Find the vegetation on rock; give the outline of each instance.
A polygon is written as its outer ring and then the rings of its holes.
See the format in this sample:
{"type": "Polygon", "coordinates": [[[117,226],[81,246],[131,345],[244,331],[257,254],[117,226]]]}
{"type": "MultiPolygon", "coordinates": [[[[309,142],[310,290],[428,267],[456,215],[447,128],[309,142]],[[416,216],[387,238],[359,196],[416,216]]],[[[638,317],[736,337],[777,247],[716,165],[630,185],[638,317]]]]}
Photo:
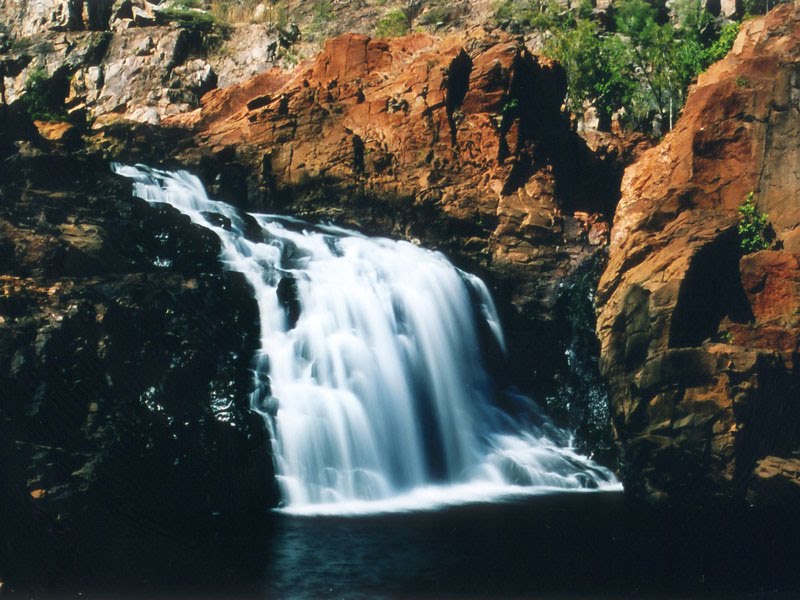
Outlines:
{"type": "Polygon", "coordinates": [[[446,2],[430,2],[424,11],[419,16],[418,21],[421,25],[437,29],[452,22],[458,18],[459,14],[459,6],[446,2]]]}
{"type": "Polygon", "coordinates": [[[797,112],[788,109],[775,119],[776,106],[783,106],[796,71],[800,6],[794,3],[742,24],[741,50],[727,55],[690,93],[680,120],[666,142],[642,155],[625,173],[609,251],[609,261],[598,287],[598,336],[601,342],[601,371],[609,382],[615,443],[621,452],[626,493],[650,501],[707,502],[716,497],[764,504],[792,502],[800,481],[789,460],[800,451],[800,428],[786,425],[799,423],[797,351],[800,329],[797,308],[800,304],[800,249],[797,170],[797,112]],[[737,80],[753,82],[744,88],[737,80]]]}
{"type": "Polygon", "coordinates": [[[215,48],[220,45],[222,41],[230,35],[231,28],[228,22],[209,12],[197,9],[189,5],[181,4],[161,11],[161,15],[170,21],[176,23],[183,29],[200,39],[203,45],[210,49],[215,48]]]}
{"type": "Polygon", "coordinates": [[[377,25],[376,32],[376,37],[396,37],[404,35],[409,32],[409,23],[407,15],[401,9],[397,9],[391,11],[379,20],[377,25]]]}
{"type": "Polygon", "coordinates": [[[524,33],[538,31],[544,37],[543,52],[563,64],[568,76],[568,107],[580,115],[588,104],[597,110],[601,128],[608,128],[615,114],[622,124],[636,130],[671,129],[685,101],[688,86],[697,75],[726,54],[738,34],[738,23],[720,24],[704,8],[699,0],[680,0],[671,7],[671,12],[663,5],[642,0],[623,0],[615,6],[613,18],[600,21],[594,17],[595,12],[589,2],[583,2],[575,10],[567,10],[556,0],[543,3],[517,0],[506,0],[497,8],[496,19],[505,28],[524,33]]]}
{"type": "Polygon", "coordinates": [[[759,212],[754,199],[754,192],[749,192],[738,209],[740,216],[737,229],[738,231],[741,250],[747,254],[770,248],[769,233],[770,227],[767,215],[759,212]]]}
{"type": "Polygon", "coordinates": [[[24,101],[27,112],[33,120],[56,121],[63,120],[66,116],[63,100],[65,92],[63,83],[59,79],[48,74],[44,68],[37,68],[32,70],[26,81],[24,101]]]}

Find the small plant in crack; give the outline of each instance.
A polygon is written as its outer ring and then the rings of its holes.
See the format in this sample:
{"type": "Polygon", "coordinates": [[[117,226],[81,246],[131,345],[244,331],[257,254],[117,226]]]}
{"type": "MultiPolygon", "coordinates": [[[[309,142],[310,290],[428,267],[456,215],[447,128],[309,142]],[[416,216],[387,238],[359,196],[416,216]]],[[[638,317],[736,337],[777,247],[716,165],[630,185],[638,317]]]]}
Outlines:
{"type": "Polygon", "coordinates": [[[740,247],[743,253],[748,254],[767,249],[771,246],[771,241],[774,236],[767,214],[759,212],[754,199],[754,194],[751,190],[747,195],[738,210],[740,216],[737,229],[739,236],[740,247]]]}
{"type": "Polygon", "coordinates": [[[502,108],[502,113],[504,117],[509,117],[515,114],[519,107],[519,102],[517,98],[511,98],[505,102],[502,108]]]}

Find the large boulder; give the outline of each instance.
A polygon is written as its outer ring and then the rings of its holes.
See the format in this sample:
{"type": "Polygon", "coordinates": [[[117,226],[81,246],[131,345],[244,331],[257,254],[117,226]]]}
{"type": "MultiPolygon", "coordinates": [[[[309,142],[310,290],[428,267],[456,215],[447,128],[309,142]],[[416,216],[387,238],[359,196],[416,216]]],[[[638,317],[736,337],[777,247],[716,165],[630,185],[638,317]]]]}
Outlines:
{"type": "Polygon", "coordinates": [[[785,489],[776,482],[798,477],[790,467],[800,450],[800,267],[800,145],[800,5],[782,5],[765,17],[746,21],[730,54],[698,78],[674,131],[626,171],[611,237],[609,265],[600,282],[598,332],[602,346],[602,369],[612,385],[614,430],[621,453],[626,488],[638,498],[682,500],[748,496],[754,502],[765,499],[764,488],[785,489]],[[737,231],[739,208],[752,191],[758,211],[766,213],[775,237],[770,249],[745,255],[737,231]],[[776,467],[783,460],[788,468],[776,467]]]}

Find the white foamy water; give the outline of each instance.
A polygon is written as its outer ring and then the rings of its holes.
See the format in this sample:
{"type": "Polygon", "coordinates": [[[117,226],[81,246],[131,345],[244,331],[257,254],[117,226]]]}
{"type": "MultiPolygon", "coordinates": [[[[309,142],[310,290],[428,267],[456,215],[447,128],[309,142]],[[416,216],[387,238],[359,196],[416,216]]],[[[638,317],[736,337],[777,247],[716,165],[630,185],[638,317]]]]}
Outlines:
{"type": "Polygon", "coordinates": [[[345,514],[413,510],[555,491],[621,488],[611,472],[566,447],[567,436],[537,412],[534,426],[521,426],[495,405],[493,384],[482,363],[478,319],[495,337],[497,352],[506,347],[491,295],[481,279],[455,269],[444,256],[401,241],[371,238],[333,226],[312,226],[292,218],[242,213],[228,204],[210,200],[197,177],[185,172],[165,172],[142,167],[114,165],[114,171],[134,180],[134,194],[151,203],[167,203],[217,235],[223,244],[220,259],[227,269],[244,273],[254,292],[261,318],[261,347],[254,361],[253,409],[264,416],[272,437],[274,462],[285,511],[297,514],[345,514]]]}

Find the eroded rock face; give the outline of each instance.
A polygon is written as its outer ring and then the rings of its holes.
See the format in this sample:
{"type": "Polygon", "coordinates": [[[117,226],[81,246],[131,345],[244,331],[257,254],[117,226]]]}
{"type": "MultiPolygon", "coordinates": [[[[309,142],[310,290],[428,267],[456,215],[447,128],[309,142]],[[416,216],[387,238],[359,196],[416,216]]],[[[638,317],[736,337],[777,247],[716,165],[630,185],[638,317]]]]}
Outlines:
{"type": "Polygon", "coordinates": [[[202,95],[217,85],[217,76],[192,35],[186,29],[170,26],[128,29],[120,32],[76,32],[49,34],[40,39],[23,41],[0,65],[5,66],[4,103],[11,104],[24,97],[33,73],[45,73],[53,93],[65,116],[75,122],[97,127],[120,121],[156,124],[164,117],[187,111],[197,106],[202,95]]]}
{"type": "Polygon", "coordinates": [[[225,88],[245,81],[273,67],[277,61],[280,44],[279,37],[273,29],[263,24],[244,24],[237,27],[220,50],[209,55],[208,59],[213,70],[218,76],[218,88],[225,88]]]}
{"type": "MultiPolygon", "coordinates": [[[[109,130],[130,122],[176,130],[193,129],[196,151],[171,151],[157,161],[176,156],[202,170],[218,196],[245,206],[337,220],[375,232],[420,240],[442,249],[472,269],[491,273],[513,309],[507,318],[510,328],[528,339],[536,335],[526,323],[550,316],[559,280],[605,243],[624,152],[617,140],[601,138],[591,150],[572,130],[560,110],[565,86],[562,69],[529,53],[521,42],[475,29],[443,39],[417,34],[389,42],[351,33],[330,41],[318,58],[290,72],[270,71],[238,85],[240,80],[265,70],[277,56],[278,41],[265,25],[239,25],[219,50],[211,53],[208,40],[177,24],[123,28],[138,3],[122,2],[112,6],[103,32],[56,31],[49,26],[26,38],[12,22],[12,48],[0,58],[4,85],[0,105],[14,106],[24,95],[31,75],[43,69],[52,80],[51,90],[85,138],[111,157],[127,151],[114,141],[106,143],[109,130]],[[200,111],[186,115],[207,94],[200,111]]],[[[11,20],[10,4],[0,14],[11,20]]],[[[88,29],[85,20],[71,29],[88,29]]]]}
{"type": "MultiPolygon", "coordinates": [[[[216,86],[217,76],[205,59],[191,56],[195,44],[186,30],[167,26],[136,29],[117,33],[111,39],[107,54],[100,66],[102,78],[94,90],[87,84],[86,90],[97,99],[91,103],[91,115],[95,127],[123,118],[134,121],[157,125],[163,117],[184,112],[197,105],[202,94],[216,86]]],[[[74,87],[76,97],[81,93],[74,87]]]]}
{"type": "Polygon", "coordinates": [[[3,566],[21,582],[43,585],[73,568],[102,570],[103,560],[114,561],[115,554],[89,560],[83,552],[106,547],[123,528],[127,514],[167,530],[175,520],[218,512],[260,509],[276,502],[268,438],[262,418],[247,409],[252,383],[251,358],[258,343],[258,313],[248,285],[240,275],[222,272],[218,260],[219,240],[172,209],[155,209],[130,197],[130,186],[109,173],[107,163],[72,156],[34,153],[5,159],[0,178],[0,401],[0,477],[3,481],[3,540],[10,563],[3,566]]]}
{"type": "Polygon", "coordinates": [[[612,384],[614,432],[622,453],[627,489],[641,498],[706,499],[714,495],[764,497],[765,478],[780,487],[792,469],[771,468],[769,477],[762,476],[764,460],[791,462],[800,450],[800,269],[800,145],[800,7],[783,5],[765,17],[746,22],[729,56],[699,77],[675,130],[626,171],[611,237],[609,265],[600,282],[598,332],[602,346],[602,368],[612,384]],[[753,190],[759,210],[768,214],[776,239],[773,249],[742,256],[737,231],[738,207],[753,190]]]}
{"type": "MultiPolygon", "coordinates": [[[[41,67],[57,76],[70,119],[86,121],[76,130],[38,122],[20,134],[45,151],[98,152],[108,160],[183,163],[203,176],[214,196],[250,209],[288,213],[314,220],[329,219],[373,233],[411,239],[445,251],[456,263],[488,279],[500,304],[508,333],[513,381],[529,390],[554,383],[553,373],[568,360],[554,315],[559,283],[607,243],[609,218],[616,202],[621,167],[635,152],[619,140],[600,134],[576,135],[561,108],[566,84],[559,66],[530,54],[519,40],[480,29],[439,39],[421,33],[390,41],[349,34],[329,41],[323,54],[291,71],[271,71],[225,89],[213,89],[216,68],[224,69],[226,84],[265,67],[272,57],[269,37],[255,54],[237,45],[236,32],[223,54],[212,58],[185,27],[153,25],[100,32],[58,32],[60,45],[70,60],[58,67],[52,54],[37,43],[6,61],[6,101],[0,110],[12,116],[31,70],[41,67]],[[205,92],[200,108],[187,112],[205,92]]],[[[252,38],[261,38],[264,27],[251,26],[252,38]]],[[[45,252],[43,243],[35,243],[31,252],[45,252]]],[[[10,118],[0,123],[23,127],[10,118]]]]}
{"type": "Polygon", "coordinates": [[[23,36],[34,36],[46,31],[57,31],[78,30],[84,28],[84,21],[83,0],[44,0],[37,2],[30,2],[26,0],[3,0],[0,4],[0,13],[9,26],[13,27],[23,36]]]}

